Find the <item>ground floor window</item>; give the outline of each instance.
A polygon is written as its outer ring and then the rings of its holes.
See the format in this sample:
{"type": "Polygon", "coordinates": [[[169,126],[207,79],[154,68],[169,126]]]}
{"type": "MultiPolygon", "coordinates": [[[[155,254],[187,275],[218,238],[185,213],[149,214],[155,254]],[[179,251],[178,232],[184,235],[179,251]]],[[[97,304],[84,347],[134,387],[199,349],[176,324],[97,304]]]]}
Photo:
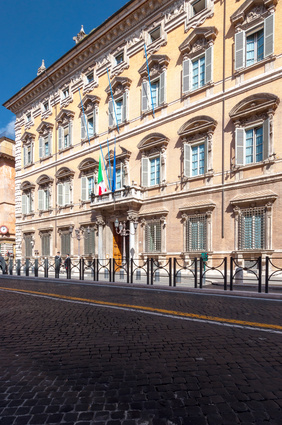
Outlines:
{"type": "Polygon", "coordinates": [[[85,232],[84,247],[84,254],[87,255],[91,255],[93,256],[95,252],[95,230],[94,228],[90,228],[90,232],[85,232]]]}
{"type": "Polygon", "coordinates": [[[32,235],[25,235],[24,239],[25,243],[25,256],[28,257],[32,257],[33,240],[32,235]]]}
{"type": "Polygon", "coordinates": [[[207,251],[207,215],[195,215],[193,216],[188,216],[186,223],[186,252],[193,251],[207,251]]]}
{"type": "Polygon", "coordinates": [[[259,208],[253,208],[242,210],[239,219],[239,249],[243,250],[264,249],[265,247],[265,210],[264,206],[259,208]]]}
{"type": "Polygon", "coordinates": [[[43,234],[41,237],[41,251],[43,256],[50,256],[50,243],[51,235],[49,234],[43,234]]]}
{"type": "Polygon", "coordinates": [[[64,256],[68,254],[70,254],[71,248],[71,236],[69,232],[70,231],[66,231],[61,233],[61,254],[64,256]]]}
{"type": "Polygon", "coordinates": [[[146,223],[145,230],[145,251],[148,252],[161,252],[161,222],[159,221],[154,221],[146,223]]]}

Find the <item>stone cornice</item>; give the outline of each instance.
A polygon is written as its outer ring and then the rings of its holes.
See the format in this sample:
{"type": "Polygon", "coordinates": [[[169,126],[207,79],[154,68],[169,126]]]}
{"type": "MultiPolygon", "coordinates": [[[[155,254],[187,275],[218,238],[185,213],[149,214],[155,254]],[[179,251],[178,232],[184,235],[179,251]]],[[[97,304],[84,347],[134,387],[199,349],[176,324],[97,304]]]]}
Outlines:
{"type": "Polygon", "coordinates": [[[136,27],[140,27],[140,33],[143,22],[155,15],[161,17],[162,11],[173,4],[172,0],[132,0],[128,3],[86,36],[70,50],[12,97],[2,105],[16,114],[20,112],[29,105],[47,95],[56,87],[58,87],[65,78],[70,75],[74,77],[77,72],[81,72],[82,67],[85,67],[87,62],[95,62],[101,55],[106,54],[112,49],[114,44],[123,40],[136,31],[136,27]]]}

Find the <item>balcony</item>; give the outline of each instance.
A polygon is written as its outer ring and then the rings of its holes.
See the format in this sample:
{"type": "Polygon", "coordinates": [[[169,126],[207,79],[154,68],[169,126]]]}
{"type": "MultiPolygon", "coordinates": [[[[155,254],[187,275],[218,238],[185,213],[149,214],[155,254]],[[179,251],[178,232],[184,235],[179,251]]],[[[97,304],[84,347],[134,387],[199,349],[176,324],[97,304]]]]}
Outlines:
{"type": "Polygon", "coordinates": [[[96,210],[108,209],[106,208],[112,209],[113,205],[114,204],[120,208],[124,207],[128,208],[129,204],[131,207],[140,205],[143,203],[143,189],[137,186],[125,186],[121,189],[117,189],[114,193],[110,192],[106,192],[100,196],[96,195],[92,198],[90,206],[96,210]]]}

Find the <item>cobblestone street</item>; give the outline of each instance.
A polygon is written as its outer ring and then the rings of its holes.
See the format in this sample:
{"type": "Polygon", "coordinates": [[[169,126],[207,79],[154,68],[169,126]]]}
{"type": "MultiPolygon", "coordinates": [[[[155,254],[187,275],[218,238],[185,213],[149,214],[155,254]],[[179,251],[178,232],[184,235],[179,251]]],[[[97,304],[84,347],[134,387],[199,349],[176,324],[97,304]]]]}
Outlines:
{"type": "Polygon", "coordinates": [[[263,424],[280,425],[282,421],[282,401],[281,332],[274,327],[281,325],[281,301],[218,296],[156,290],[62,283],[21,281],[7,278],[0,281],[0,425],[44,424],[147,425],[208,425],[263,424]],[[154,311],[156,307],[169,311],[194,314],[194,319],[154,311]],[[197,319],[198,314],[229,319],[229,323],[197,319]],[[256,322],[257,327],[235,325],[236,320],[256,322]],[[259,324],[273,324],[273,328],[260,328],[259,324]],[[92,304],[84,300],[98,300],[104,304],[92,304]],[[27,290],[22,294],[4,288],[27,290]],[[136,310],[137,306],[146,306],[147,311],[136,310]],[[44,292],[61,296],[50,298],[44,292]],[[42,291],[41,296],[31,292],[42,291]],[[77,300],[67,298],[76,296],[77,300]]]}

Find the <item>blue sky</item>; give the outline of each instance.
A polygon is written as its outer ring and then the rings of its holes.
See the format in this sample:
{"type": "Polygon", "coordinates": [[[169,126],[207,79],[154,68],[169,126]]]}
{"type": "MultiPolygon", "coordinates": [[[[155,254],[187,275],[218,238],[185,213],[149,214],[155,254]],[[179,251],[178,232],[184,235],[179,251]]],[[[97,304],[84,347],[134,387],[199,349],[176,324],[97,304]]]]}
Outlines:
{"type": "Polygon", "coordinates": [[[119,9],[126,4],[128,0],[46,0],[42,1],[34,0],[0,0],[1,6],[1,31],[0,54],[0,137],[4,135],[14,139],[14,125],[15,115],[1,105],[36,77],[38,68],[44,58],[45,66],[48,67],[74,46],[73,36],[77,35],[82,24],[87,35],[94,28],[98,26],[119,9]]]}

